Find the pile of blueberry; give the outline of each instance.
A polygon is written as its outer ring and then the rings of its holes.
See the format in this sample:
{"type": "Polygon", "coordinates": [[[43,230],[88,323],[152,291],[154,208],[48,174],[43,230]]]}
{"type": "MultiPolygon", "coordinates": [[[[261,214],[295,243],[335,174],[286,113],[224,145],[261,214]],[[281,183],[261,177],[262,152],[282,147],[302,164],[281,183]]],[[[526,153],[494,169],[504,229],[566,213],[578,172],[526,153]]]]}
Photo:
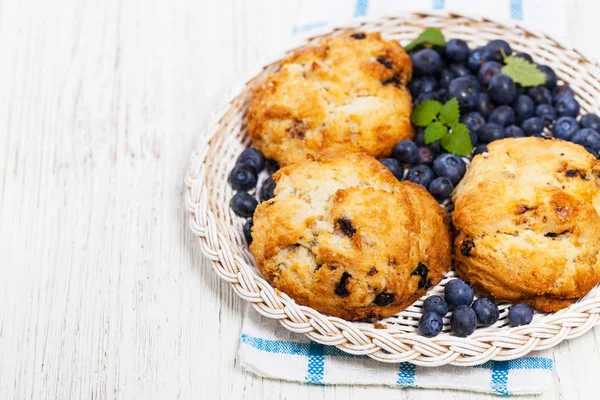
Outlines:
{"type": "MultiPolygon", "coordinates": [[[[538,69],[546,75],[545,83],[539,86],[525,88],[515,83],[511,77],[501,73],[504,56],[516,56],[533,63],[531,56],[526,53],[514,53],[505,40],[492,40],[486,45],[471,50],[462,39],[451,39],[443,46],[421,49],[411,53],[414,75],[409,87],[415,106],[426,100],[446,101],[455,97],[460,105],[461,120],[470,130],[472,143],[475,148],[474,154],[485,152],[487,143],[509,137],[541,136],[545,127],[550,128],[555,137],[582,145],[596,157],[600,151],[600,118],[593,114],[585,115],[577,122],[580,106],[570,86],[557,84],[557,76],[553,69],[539,64],[538,69]]],[[[439,152],[439,145],[426,146],[434,156],[424,155],[418,162],[427,164],[428,157],[435,157],[439,152]]],[[[415,140],[418,146],[424,146],[420,131],[415,140]]]]}
{"type": "Polygon", "coordinates": [[[260,151],[254,148],[246,148],[238,158],[234,167],[229,175],[228,181],[231,187],[238,192],[232,198],[230,202],[230,207],[237,215],[248,218],[243,227],[243,232],[248,244],[252,242],[251,230],[253,223],[253,215],[258,203],[256,197],[248,192],[253,190],[257,187],[259,173],[265,169],[270,173],[268,178],[264,180],[259,191],[259,197],[261,201],[266,201],[274,197],[275,182],[270,175],[279,169],[279,164],[273,160],[267,160],[260,151]]]}
{"type": "MultiPolygon", "coordinates": [[[[419,321],[419,330],[422,335],[428,337],[433,337],[439,334],[443,327],[443,318],[449,311],[450,306],[454,307],[450,319],[450,326],[453,333],[460,337],[467,337],[474,332],[478,324],[482,326],[491,326],[499,320],[499,309],[493,301],[487,298],[480,298],[474,301],[474,293],[472,287],[464,281],[459,279],[455,279],[448,282],[445,287],[444,298],[436,295],[430,296],[423,302],[423,314],[419,321]]],[[[528,304],[516,304],[509,309],[508,316],[509,323],[514,326],[528,325],[533,319],[533,310],[528,304]]]]}

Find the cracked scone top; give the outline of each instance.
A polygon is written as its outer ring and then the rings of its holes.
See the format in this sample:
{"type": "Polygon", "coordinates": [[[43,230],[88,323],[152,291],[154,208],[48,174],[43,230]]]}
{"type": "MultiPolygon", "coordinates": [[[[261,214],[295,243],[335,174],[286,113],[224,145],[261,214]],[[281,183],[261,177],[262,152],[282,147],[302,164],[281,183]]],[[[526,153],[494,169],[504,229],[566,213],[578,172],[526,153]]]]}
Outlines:
{"type": "Polygon", "coordinates": [[[459,273],[474,285],[495,298],[523,302],[544,311],[555,311],[567,306],[590,291],[600,280],[600,163],[581,146],[558,140],[546,140],[539,138],[521,138],[496,141],[489,145],[489,151],[475,157],[467,173],[456,189],[453,197],[455,202],[453,221],[459,233],[455,241],[455,264],[459,273]]]}
{"type": "Polygon", "coordinates": [[[410,305],[431,286],[438,283],[451,265],[450,237],[442,208],[421,186],[408,182],[399,182],[381,163],[369,156],[356,154],[326,157],[285,167],[274,174],[277,184],[274,198],[259,205],[254,215],[253,240],[250,249],[262,273],[273,285],[293,298],[300,304],[309,306],[321,312],[349,320],[384,317],[398,312],[410,305]]]}
{"type": "Polygon", "coordinates": [[[396,41],[382,40],[379,33],[346,33],[297,50],[293,55],[281,62],[280,69],[268,77],[265,83],[255,90],[248,111],[248,131],[254,145],[268,158],[276,159],[282,166],[305,160],[308,155],[316,156],[328,152],[362,152],[377,157],[388,156],[396,142],[413,137],[410,119],[412,110],[410,94],[405,86],[410,79],[412,72],[410,57],[396,41]]]}

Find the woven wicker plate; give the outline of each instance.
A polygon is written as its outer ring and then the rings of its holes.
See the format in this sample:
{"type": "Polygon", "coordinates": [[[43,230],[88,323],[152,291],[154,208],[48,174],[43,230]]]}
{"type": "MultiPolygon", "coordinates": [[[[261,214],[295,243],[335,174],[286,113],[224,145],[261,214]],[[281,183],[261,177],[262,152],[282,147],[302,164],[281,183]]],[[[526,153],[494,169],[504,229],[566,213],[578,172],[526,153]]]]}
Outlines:
{"type": "MultiPolygon", "coordinates": [[[[568,308],[552,314],[536,313],[530,326],[509,327],[506,320],[508,303],[500,304],[500,320],[491,327],[479,328],[468,339],[451,335],[448,318],[444,318],[444,331],[435,338],[426,338],[415,332],[421,312],[422,300],[418,301],[404,311],[377,324],[350,322],[321,314],[313,309],[298,305],[286,295],[276,290],[260,275],[248,250],[242,232],[243,219],[230,212],[229,201],[234,193],[227,182],[227,176],[239,154],[250,142],[246,132],[245,116],[252,90],[270,73],[277,69],[277,60],[262,67],[248,79],[233,89],[225,105],[215,112],[192,157],[192,165],[185,179],[187,190],[185,198],[191,229],[198,238],[201,248],[220,278],[231,284],[233,290],[264,316],[277,320],[289,330],[307,335],[310,339],[323,344],[333,345],[350,354],[365,354],[376,360],[389,363],[408,362],[423,366],[437,366],[448,364],[467,366],[480,364],[490,360],[507,360],[521,357],[532,351],[550,348],[565,340],[580,336],[598,323],[600,311],[600,286],[596,288],[585,297],[568,308]]],[[[501,38],[507,40],[515,50],[530,53],[536,62],[552,66],[562,81],[568,83],[576,93],[583,113],[599,113],[600,85],[600,65],[576,51],[562,45],[547,35],[529,30],[517,24],[508,24],[450,13],[409,13],[390,17],[354,20],[347,24],[326,28],[304,39],[281,55],[278,59],[286,57],[295,49],[320,38],[344,33],[350,30],[379,31],[387,38],[406,44],[428,27],[441,28],[447,38],[459,37],[468,41],[471,46],[480,46],[492,39],[501,38]]],[[[445,283],[455,275],[453,271],[439,284],[428,293],[442,294],[445,283]]]]}

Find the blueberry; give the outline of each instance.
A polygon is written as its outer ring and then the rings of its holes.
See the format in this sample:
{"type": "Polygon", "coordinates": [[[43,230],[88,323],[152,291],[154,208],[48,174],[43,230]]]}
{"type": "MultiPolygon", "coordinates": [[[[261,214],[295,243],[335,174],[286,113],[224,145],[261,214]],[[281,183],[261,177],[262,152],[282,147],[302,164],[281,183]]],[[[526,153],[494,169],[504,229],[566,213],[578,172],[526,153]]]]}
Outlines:
{"type": "Polygon", "coordinates": [[[439,142],[440,141],[437,141],[424,146],[430,149],[433,154],[434,157],[441,153],[441,146],[439,142]]]}
{"type": "Polygon", "coordinates": [[[410,92],[412,98],[415,99],[418,97],[421,92],[422,82],[422,78],[417,77],[413,77],[412,79],[407,86],[410,92]]]}
{"type": "MultiPolygon", "coordinates": [[[[418,129],[417,127],[417,132],[414,138],[414,142],[418,148],[419,147],[425,146],[424,133],[424,128],[420,127],[418,129]]],[[[417,156],[415,151],[415,153],[415,161],[416,163],[416,158],[417,156]]]]}
{"type": "Polygon", "coordinates": [[[430,312],[434,312],[442,317],[446,315],[449,310],[449,306],[447,302],[441,297],[436,295],[432,295],[427,298],[423,303],[423,313],[430,312]]]}
{"type": "Polygon", "coordinates": [[[436,158],[433,163],[433,170],[438,177],[444,177],[449,178],[453,185],[456,185],[464,175],[466,170],[466,165],[462,158],[456,155],[448,153],[445,153],[436,158]]]}
{"type": "Polygon", "coordinates": [[[390,171],[398,180],[402,180],[403,179],[404,169],[402,165],[394,158],[386,158],[381,161],[382,164],[387,167],[390,171]]]}
{"type": "Polygon", "coordinates": [[[554,101],[556,102],[559,98],[564,97],[570,97],[574,98],[575,97],[575,93],[574,92],[569,86],[565,84],[566,85],[558,85],[552,92],[552,96],[554,101]]]}
{"type": "Polygon", "coordinates": [[[512,50],[510,46],[506,41],[499,39],[493,40],[488,43],[487,46],[489,48],[494,52],[494,58],[498,61],[502,61],[505,56],[509,56],[512,54],[512,50]]]}
{"type": "Polygon", "coordinates": [[[452,39],[445,43],[445,55],[448,61],[452,63],[457,62],[462,62],[466,60],[469,55],[469,48],[467,44],[464,40],[460,39],[452,39]]]}
{"type": "Polygon", "coordinates": [[[510,106],[506,105],[501,105],[493,110],[490,114],[489,118],[489,122],[495,123],[504,127],[515,123],[516,119],[515,112],[510,106]]]}
{"type": "Polygon", "coordinates": [[[499,62],[492,61],[488,62],[481,67],[478,73],[478,78],[483,86],[487,86],[492,78],[500,73],[502,66],[499,62]]]}
{"type": "Polygon", "coordinates": [[[580,110],[580,106],[578,102],[573,98],[566,97],[562,97],[556,101],[555,105],[556,111],[559,116],[566,116],[577,117],[580,110]]]}
{"type": "Polygon", "coordinates": [[[427,188],[435,176],[433,171],[427,165],[421,164],[410,168],[406,176],[406,180],[419,184],[427,188]]]}
{"type": "Polygon", "coordinates": [[[556,118],[556,110],[551,105],[547,104],[541,104],[536,107],[535,114],[538,117],[544,120],[545,125],[548,126],[552,124],[552,123],[556,118]]]}
{"type": "Polygon", "coordinates": [[[467,126],[471,132],[475,132],[475,133],[479,132],[486,122],[485,119],[481,113],[475,111],[467,113],[460,118],[461,122],[467,126]]]}
{"type": "Polygon", "coordinates": [[[239,164],[234,167],[230,173],[228,180],[229,183],[234,190],[243,191],[252,189],[256,186],[257,182],[257,176],[256,172],[254,168],[248,164],[239,164]]]}
{"type": "Polygon", "coordinates": [[[469,131],[469,133],[471,141],[471,145],[474,146],[478,144],[479,140],[477,135],[478,134],[472,131],[469,131]]]}
{"type": "Polygon", "coordinates": [[[479,86],[474,80],[467,76],[454,79],[450,84],[448,90],[450,97],[456,98],[459,104],[461,111],[466,111],[476,107],[478,96],[480,92],[479,86]]]}
{"type": "Polygon", "coordinates": [[[276,185],[276,184],[272,177],[268,177],[263,183],[263,184],[260,190],[260,197],[261,201],[266,201],[274,197],[274,192],[276,185]]]}
{"type": "Polygon", "coordinates": [[[486,153],[488,150],[488,149],[487,145],[483,144],[479,145],[478,145],[474,148],[473,155],[474,156],[480,154],[486,153]]]}
{"type": "Polygon", "coordinates": [[[522,52],[518,52],[513,56],[522,58],[524,59],[531,63],[533,63],[533,59],[532,58],[528,53],[522,52]]]}
{"type": "Polygon", "coordinates": [[[444,102],[444,96],[441,95],[444,93],[437,91],[433,92],[425,92],[418,95],[414,102],[415,105],[419,104],[427,100],[434,100],[444,102]]]}
{"type": "Polygon", "coordinates": [[[262,153],[256,149],[252,148],[247,148],[241,153],[236,162],[238,164],[245,164],[249,165],[253,167],[257,174],[263,170],[265,166],[265,159],[262,153]]]}
{"type": "Polygon", "coordinates": [[[600,134],[597,132],[589,128],[583,128],[574,134],[571,140],[574,143],[579,144],[585,147],[593,150],[596,152],[600,152],[600,134]]]}
{"type": "Polygon", "coordinates": [[[538,117],[532,117],[527,119],[521,123],[521,128],[525,134],[525,135],[530,136],[538,135],[542,133],[544,129],[544,120],[538,117]]]}
{"type": "Polygon", "coordinates": [[[392,156],[401,163],[406,164],[415,164],[417,160],[418,152],[418,148],[414,141],[404,140],[397,143],[394,147],[392,151],[392,156]]]}
{"type": "Polygon", "coordinates": [[[243,233],[247,242],[248,246],[252,243],[252,239],[251,230],[253,226],[253,220],[254,219],[250,218],[245,223],[243,227],[243,233]]]}
{"type": "Polygon", "coordinates": [[[469,70],[475,73],[480,69],[482,65],[489,61],[495,61],[495,51],[486,46],[477,48],[471,52],[467,60],[467,66],[469,70]]]}
{"type": "Polygon", "coordinates": [[[510,104],[514,102],[517,96],[516,87],[513,81],[509,76],[502,74],[498,74],[491,79],[489,83],[488,94],[490,98],[494,104],[499,105],[510,104]]]}
{"type": "Polygon", "coordinates": [[[544,86],[536,86],[538,87],[533,87],[528,90],[528,94],[536,104],[552,104],[552,95],[549,89],[544,86]]]}
{"type": "Polygon", "coordinates": [[[499,317],[499,310],[496,304],[491,300],[487,298],[481,298],[474,301],[472,307],[476,315],[477,321],[479,324],[487,326],[492,325],[498,321],[499,317]]]}
{"type": "Polygon", "coordinates": [[[451,64],[449,68],[455,75],[457,77],[472,76],[471,72],[465,65],[461,64],[451,64]]]}
{"type": "Polygon", "coordinates": [[[533,317],[533,309],[529,305],[521,303],[514,305],[509,309],[508,314],[508,319],[510,324],[514,326],[528,325],[532,321],[533,317]]]}
{"type": "Polygon", "coordinates": [[[433,92],[437,89],[438,83],[437,79],[431,76],[426,76],[422,78],[421,79],[421,93],[426,93],[433,92]]]}
{"type": "Polygon", "coordinates": [[[546,87],[551,90],[555,88],[556,87],[558,78],[555,72],[551,67],[545,65],[541,65],[537,67],[541,71],[546,75],[546,79],[544,85],[546,87]]]}
{"type": "Polygon", "coordinates": [[[454,310],[450,318],[450,324],[452,332],[457,336],[462,337],[466,337],[470,335],[476,330],[477,320],[475,312],[472,308],[467,305],[461,305],[454,310]]]}
{"type": "Polygon", "coordinates": [[[529,118],[534,116],[535,112],[535,104],[531,97],[524,95],[519,95],[513,106],[515,111],[515,114],[517,122],[521,122],[529,118]]]}
{"type": "Polygon", "coordinates": [[[247,217],[251,217],[253,214],[258,204],[258,202],[254,197],[249,194],[245,192],[237,192],[232,198],[230,202],[230,206],[235,213],[240,216],[247,217]]]}
{"type": "Polygon", "coordinates": [[[473,300],[474,294],[472,287],[464,281],[460,279],[453,279],[448,282],[445,287],[445,299],[450,305],[459,306],[463,305],[470,306],[473,300]]]}
{"type": "Polygon", "coordinates": [[[266,169],[269,174],[272,174],[281,168],[278,162],[274,160],[270,159],[267,159],[266,162],[266,169]]]}
{"type": "Polygon", "coordinates": [[[519,127],[515,125],[511,125],[507,127],[506,127],[504,131],[504,137],[507,138],[516,138],[525,137],[523,130],[519,127]]]}
{"type": "Polygon", "coordinates": [[[582,127],[585,128],[589,128],[595,130],[595,131],[600,133],[600,117],[594,114],[587,114],[583,116],[582,116],[579,122],[582,127]]]}
{"type": "Polygon", "coordinates": [[[481,143],[490,143],[496,140],[504,139],[504,127],[500,125],[493,123],[487,123],[481,130],[478,134],[478,137],[481,143]]]}
{"type": "Polygon", "coordinates": [[[492,110],[494,107],[487,93],[480,93],[478,96],[475,108],[475,110],[482,114],[483,116],[487,116],[492,110]]]}
{"type": "Polygon", "coordinates": [[[414,53],[411,58],[413,66],[413,70],[416,76],[437,75],[441,71],[442,67],[442,60],[439,54],[435,50],[431,49],[423,49],[414,53]]]}
{"type": "Polygon", "coordinates": [[[433,337],[438,335],[441,331],[443,327],[443,322],[442,318],[439,314],[432,312],[427,312],[423,314],[419,320],[418,326],[421,334],[426,337],[433,337]]]}
{"type": "Polygon", "coordinates": [[[451,180],[446,177],[438,177],[432,181],[428,188],[431,195],[439,201],[441,202],[449,198],[451,194],[454,187],[451,180]]]}
{"type": "Polygon", "coordinates": [[[442,88],[446,88],[447,89],[451,81],[455,79],[456,78],[456,74],[452,71],[449,69],[443,69],[440,74],[439,83],[442,88]]]}
{"type": "Polygon", "coordinates": [[[430,148],[426,147],[419,147],[418,149],[418,153],[417,164],[422,164],[431,165],[435,156],[430,148]]]}
{"type": "Polygon", "coordinates": [[[576,119],[571,117],[564,116],[559,118],[554,124],[552,130],[554,137],[564,140],[571,140],[572,136],[580,129],[580,127],[576,119]]]}

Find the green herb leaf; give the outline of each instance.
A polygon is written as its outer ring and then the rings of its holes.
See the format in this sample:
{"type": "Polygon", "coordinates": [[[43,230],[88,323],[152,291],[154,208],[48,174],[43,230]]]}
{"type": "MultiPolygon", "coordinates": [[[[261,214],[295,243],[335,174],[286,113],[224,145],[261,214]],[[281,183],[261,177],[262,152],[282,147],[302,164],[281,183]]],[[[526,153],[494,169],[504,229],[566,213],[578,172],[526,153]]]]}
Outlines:
{"type": "Polygon", "coordinates": [[[411,120],[414,125],[423,127],[429,125],[437,116],[443,106],[440,102],[433,100],[426,100],[415,107],[413,111],[411,116],[411,120]]]}
{"type": "Polygon", "coordinates": [[[425,44],[433,45],[437,46],[441,46],[445,45],[445,39],[443,33],[439,29],[435,28],[428,28],[423,32],[413,41],[406,46],[405,47],[406,50],[409,51],[420,45],[425,44]]]}
{"type": "Polygon", "coordinates": [[[469,155],[472,149],[472,145],[469,130],[465,124],[459,123],[452,127],[451,134],[443,136],[440,140],[440,143],[443,148],[452,153],[460,156],[464,156],[469,155]]]}
{"type": "Polygon", "coordinates": [[[437,121],[430,124],[426,127],[424,136],[425,144],[429,144],[439,140],[448,133],[448,128],[442,123],[437,121]]]}
{"type": "Polygon", "coordinates": [[[452,126],[458,123],[460,117],[459,106],[458,102],[456,98],[452,98],[444,104],[440,112],[439,118],[441,122],[447,125],[452,126]]]}
{"type": "Polygon", "coordinates": [[[501,68],[501,73],[510,76],[514,82],[519,84],[525,87],[536,86],[544,84],[546,78],[545,74],[541,71],[533,64],[522,58],[514,56],[504,57],[505,66],[501,68]]]}

